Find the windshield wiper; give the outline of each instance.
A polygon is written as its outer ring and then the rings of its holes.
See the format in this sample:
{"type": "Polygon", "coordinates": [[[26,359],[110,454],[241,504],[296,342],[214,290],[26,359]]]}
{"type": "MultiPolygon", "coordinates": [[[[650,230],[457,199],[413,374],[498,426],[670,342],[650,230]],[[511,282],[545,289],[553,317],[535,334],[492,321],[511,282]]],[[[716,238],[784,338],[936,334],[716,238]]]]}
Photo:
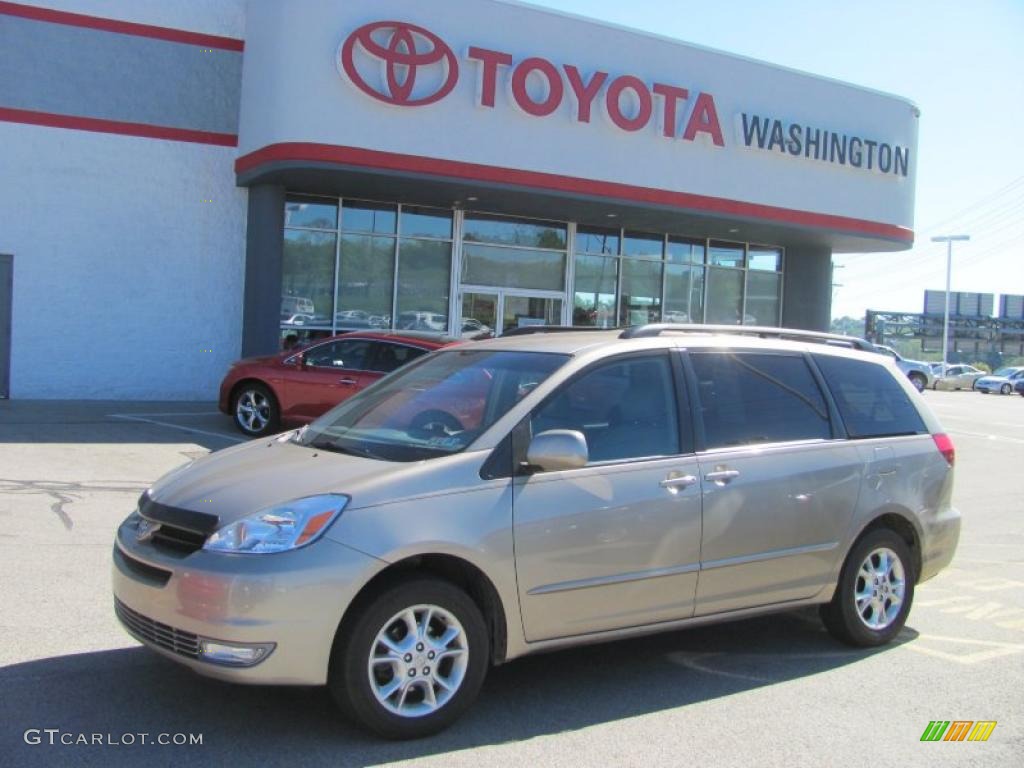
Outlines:
{"type": "Polygon", "coordinates": [[[385,460],[384,458],[364,448],[355,448],[349,445],[345,445],[341,444],[341,438],[329,440],[314,440],[307,444],[309,447],[324,450],[375,460],[385,460]]]}

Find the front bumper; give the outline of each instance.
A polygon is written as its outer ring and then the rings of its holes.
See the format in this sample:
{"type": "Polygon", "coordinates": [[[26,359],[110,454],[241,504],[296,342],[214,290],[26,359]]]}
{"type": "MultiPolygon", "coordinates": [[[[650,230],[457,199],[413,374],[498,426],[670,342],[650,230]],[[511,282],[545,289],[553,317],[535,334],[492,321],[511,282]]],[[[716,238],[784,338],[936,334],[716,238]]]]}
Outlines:
{"type": "Polygon", "coordinates": [[[116,609],[127,631],[153,650],[206,676],[242,683],[318,685],[325,684],[331,649],[342,615],[360,588],[387,564],[327,538],[292,552],[264,555],[230,555],[199,551],[183,557],[159,551],[150,544],[136,542],[133,527],[121,525],[113,553],[112,583],[116,609]],[[201,638],[241,645],[274,644],[271,652],[251,667],[228,666],[210,661],[197,648],[201,638]]]}

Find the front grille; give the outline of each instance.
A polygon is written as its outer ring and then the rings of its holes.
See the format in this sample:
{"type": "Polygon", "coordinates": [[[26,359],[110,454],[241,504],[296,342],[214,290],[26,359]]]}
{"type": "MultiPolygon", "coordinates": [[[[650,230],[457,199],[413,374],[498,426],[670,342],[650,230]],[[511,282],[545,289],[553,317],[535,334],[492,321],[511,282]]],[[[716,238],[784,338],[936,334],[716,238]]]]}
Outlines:
{"type": "Polygon", "coordinates": [[[131,609],[115,598],[115,613],[128,632],[138,639],[190,659],[198,659],[200,654],[199,643],[197,635],[180,630],[149,618],[131,609]]]}
{"type": "Polygon", "coordinates": [[[156,548],[175,554],[190,554],[201,549],[207,537],[207,535],[165,524],[161,524],[159,528],[152,535],[151,542],[156,548]]]}

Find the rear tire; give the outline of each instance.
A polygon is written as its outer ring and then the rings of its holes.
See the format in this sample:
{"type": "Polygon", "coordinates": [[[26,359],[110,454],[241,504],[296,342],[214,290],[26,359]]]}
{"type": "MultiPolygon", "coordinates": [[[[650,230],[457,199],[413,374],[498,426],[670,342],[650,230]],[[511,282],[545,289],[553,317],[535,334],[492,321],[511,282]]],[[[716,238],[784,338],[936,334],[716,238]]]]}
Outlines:
{"type": "Polygon", "coordinates": [[[1011,385],[1005,382],[1000,388],[1000,394],[1007,395],[1011,393],[1012,389],[1011,385]]]}
{"type": "Polygon", "coordinates": [[[390,586],[356,609],[357,613],[343,622],[334,646],[327,683],[334,700],[352,719],[387,739],[408,739],[424,737],[448,727],[465,712],[477,696],[490,664],[488,630],[479,608],[467,594],[449,582],[429,577],[416,577],[390,586]]]}
{"type": "Polygon", "coordinates": [[[280,409],[275,397],[268,387],[258,382],[249,382],[239,387],[231,400],[231,413],[234,424],[239,431],[250,437],[261,437],[277,432],[280,425],[280,409]]]}
{"type": "Polygon", "coordinates": [[[926,383],[926,379],[919,374],[910,374],[908,377],[918,391],[921,392],[925,389],[926,383]]]}
{"type": "Polygon", "coordinates": [[[904,626],[912,604],[916,577],[914,573],[910,550],[905,541],[896,532],[883,527],[870,532],[861,538],[850,551],[843,565],[832,601],[820,608],[821,618],[827,630],[840,641],[855,647],[875,647],[890,642],[904,626]]]}

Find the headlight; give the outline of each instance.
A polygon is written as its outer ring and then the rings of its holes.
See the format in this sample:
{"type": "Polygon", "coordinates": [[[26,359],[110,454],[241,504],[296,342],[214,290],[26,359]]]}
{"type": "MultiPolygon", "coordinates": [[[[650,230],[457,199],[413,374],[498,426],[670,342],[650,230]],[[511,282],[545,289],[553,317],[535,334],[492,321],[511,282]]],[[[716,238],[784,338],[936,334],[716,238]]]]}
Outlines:
{"type": "Polygon", "coordinates": [[[234,553],[273,553],[287,551],[310,544],[318,538],[342,512],[349,500],[346,495],[328,494],[301,498],[261,510],[231,523],[219,529],[205,543],[203,549],[210,551],[234,553]]]}

